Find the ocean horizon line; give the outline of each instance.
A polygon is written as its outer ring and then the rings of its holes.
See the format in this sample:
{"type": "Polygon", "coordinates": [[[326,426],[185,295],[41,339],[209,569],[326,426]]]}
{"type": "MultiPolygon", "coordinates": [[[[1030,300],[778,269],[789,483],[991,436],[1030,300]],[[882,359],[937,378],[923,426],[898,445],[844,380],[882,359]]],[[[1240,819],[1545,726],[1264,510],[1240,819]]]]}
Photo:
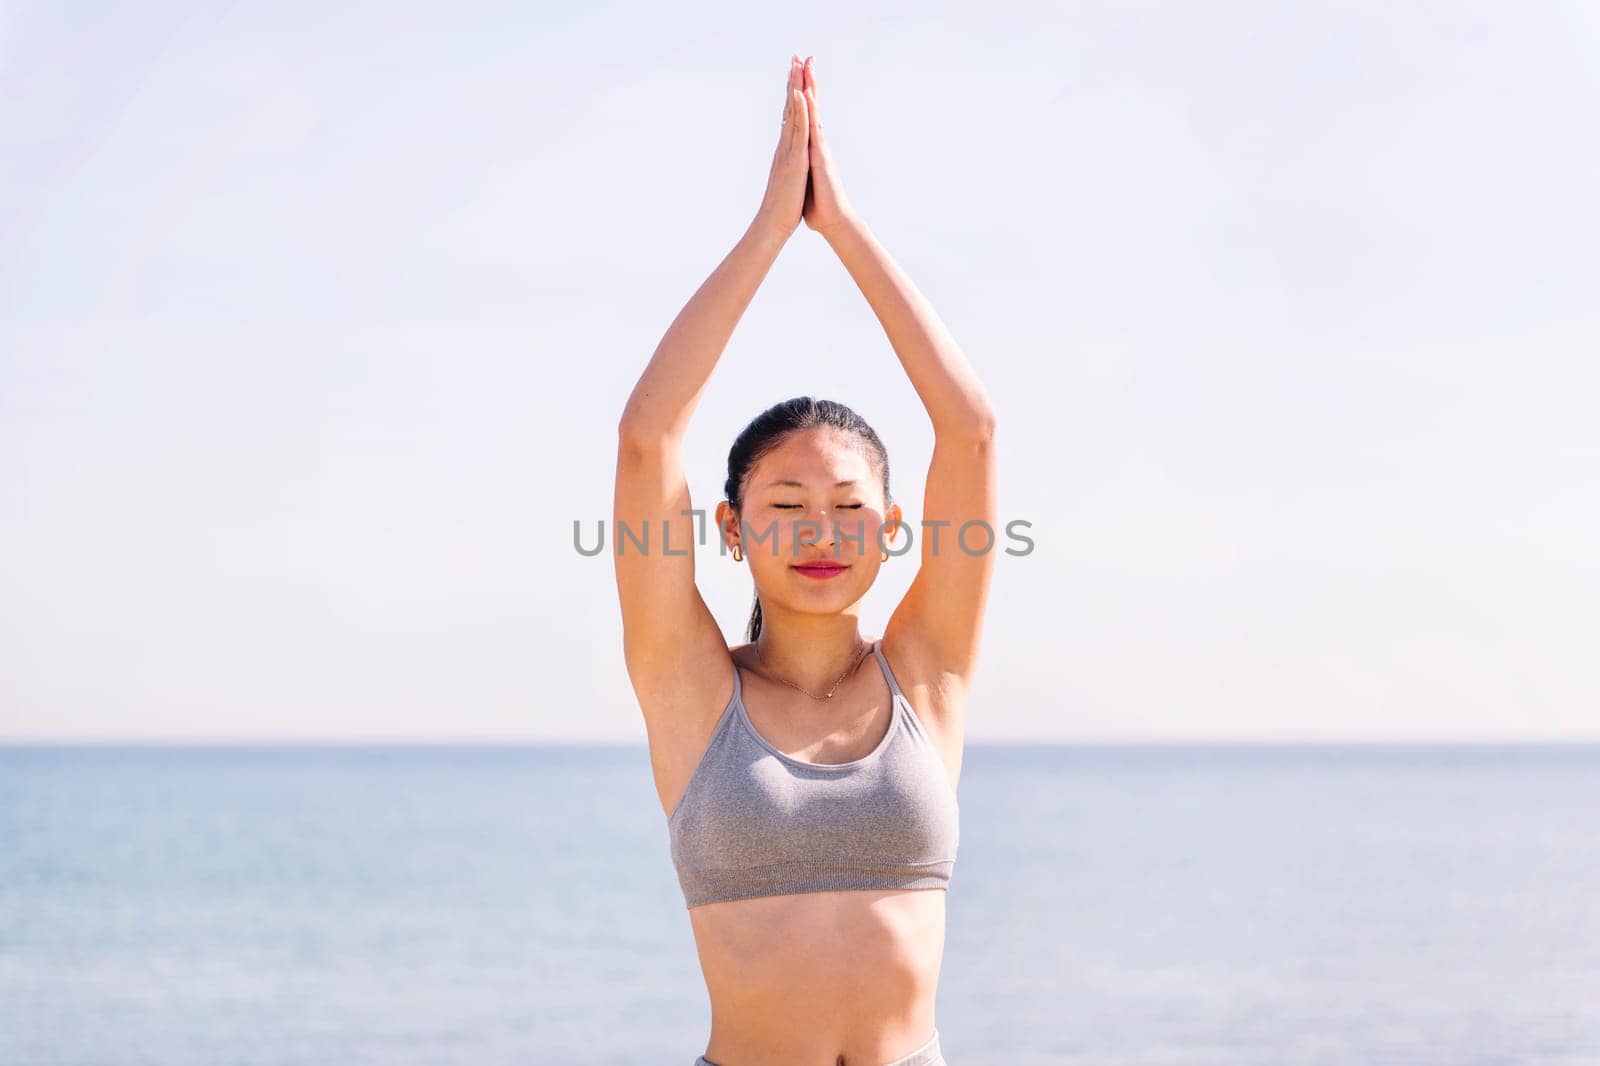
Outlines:
{"type": "MultiPolygon", "coordinates": [[[[1600,736],[1553,737],[1416,737],[1394,738],[1352,737],[1092,737],[969,739],[964,743],[967,750],[1058,749],[1378,749],[1547,749],[1600,748],[1600,736]]],[[[576,738],[511,740],[480,738],[425,737],[267,738],[174,738],[152,737],[68,738],[0,737],[0,750],[61,749],[278,749],[311,750],[382,749],[449,750],[453,749],[648,751],[644,741],[576,738]]]]}

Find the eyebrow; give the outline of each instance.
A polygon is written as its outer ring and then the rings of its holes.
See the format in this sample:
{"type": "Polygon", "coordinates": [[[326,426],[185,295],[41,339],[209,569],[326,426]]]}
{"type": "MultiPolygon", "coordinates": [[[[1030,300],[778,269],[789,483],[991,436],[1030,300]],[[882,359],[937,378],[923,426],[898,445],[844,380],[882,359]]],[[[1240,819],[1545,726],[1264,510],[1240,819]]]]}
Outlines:
{"type": "MultiPolygon", "coordinates": [[[[778,480],[768,483],[767,488],[782,486],[789,486],[801,488],[806,488],[805,484],[799,481],[791,480],[778,480]]],[[[833,487],[844,487],[856,484],[856,479],[849,479],[836,482],[833,487]]]]}

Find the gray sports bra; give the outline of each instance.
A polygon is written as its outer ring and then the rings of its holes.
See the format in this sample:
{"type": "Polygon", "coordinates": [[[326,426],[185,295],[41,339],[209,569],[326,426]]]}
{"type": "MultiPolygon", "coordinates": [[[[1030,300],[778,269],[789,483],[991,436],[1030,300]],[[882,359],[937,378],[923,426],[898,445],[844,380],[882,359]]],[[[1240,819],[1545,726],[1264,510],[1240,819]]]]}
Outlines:
{"type": "Polygon", "coordinates": [[[735,666],[733,695],[683,793],[668,818],[671,854],[688,908],[717,901],[836,889],[947,888],[959,843],[959,804],[942,759],[889,668],[878,641],[873,650],[893,695],[893,716],[888,731],[871,754],[840,764],[811,763],[781,752],[757,732],[743,705],[739,667],[735,666]]]}

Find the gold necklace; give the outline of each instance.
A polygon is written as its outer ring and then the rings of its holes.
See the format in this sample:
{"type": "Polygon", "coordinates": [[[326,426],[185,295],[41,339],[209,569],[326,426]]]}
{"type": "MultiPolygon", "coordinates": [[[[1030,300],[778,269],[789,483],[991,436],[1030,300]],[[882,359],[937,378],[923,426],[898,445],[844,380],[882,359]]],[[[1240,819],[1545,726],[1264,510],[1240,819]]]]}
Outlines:
{"type": "MultiPolygon", "coordinates": [[[[851,665],[834,683],[827,693],[822,696],[817,696],[784,678],[772,677],[772,679],[804,693],[814,700],[823,700],[830,699],[841,683],[858,669],[866,654],[871,648],[872,644],[868,643],[861,647],[851,665]]],[[[761,651],[757,646],[756,655],[759,664],[761,658],[761,651]]]]}

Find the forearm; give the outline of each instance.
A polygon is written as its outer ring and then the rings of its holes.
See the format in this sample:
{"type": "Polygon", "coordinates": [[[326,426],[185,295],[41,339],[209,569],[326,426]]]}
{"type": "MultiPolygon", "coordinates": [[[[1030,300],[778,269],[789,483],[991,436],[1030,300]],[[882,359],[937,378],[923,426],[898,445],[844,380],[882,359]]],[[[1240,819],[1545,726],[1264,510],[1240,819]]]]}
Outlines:
{"type": "Polygon", "coordinates": [[[629,397],[619,424],[619,431],[638,435],[681,437],[719,359],[737,325],[788,238],[789,231],[758,214],[740,240],[703,283],[671,323],[629,397]]]}
{"type": "Polygon", "coordinates": [[[820,230],[870,304],[937,431],[961,434],[988,432],[994,425],[994,412],[981,381],[931,305],[857,215],[820,230]]]}

